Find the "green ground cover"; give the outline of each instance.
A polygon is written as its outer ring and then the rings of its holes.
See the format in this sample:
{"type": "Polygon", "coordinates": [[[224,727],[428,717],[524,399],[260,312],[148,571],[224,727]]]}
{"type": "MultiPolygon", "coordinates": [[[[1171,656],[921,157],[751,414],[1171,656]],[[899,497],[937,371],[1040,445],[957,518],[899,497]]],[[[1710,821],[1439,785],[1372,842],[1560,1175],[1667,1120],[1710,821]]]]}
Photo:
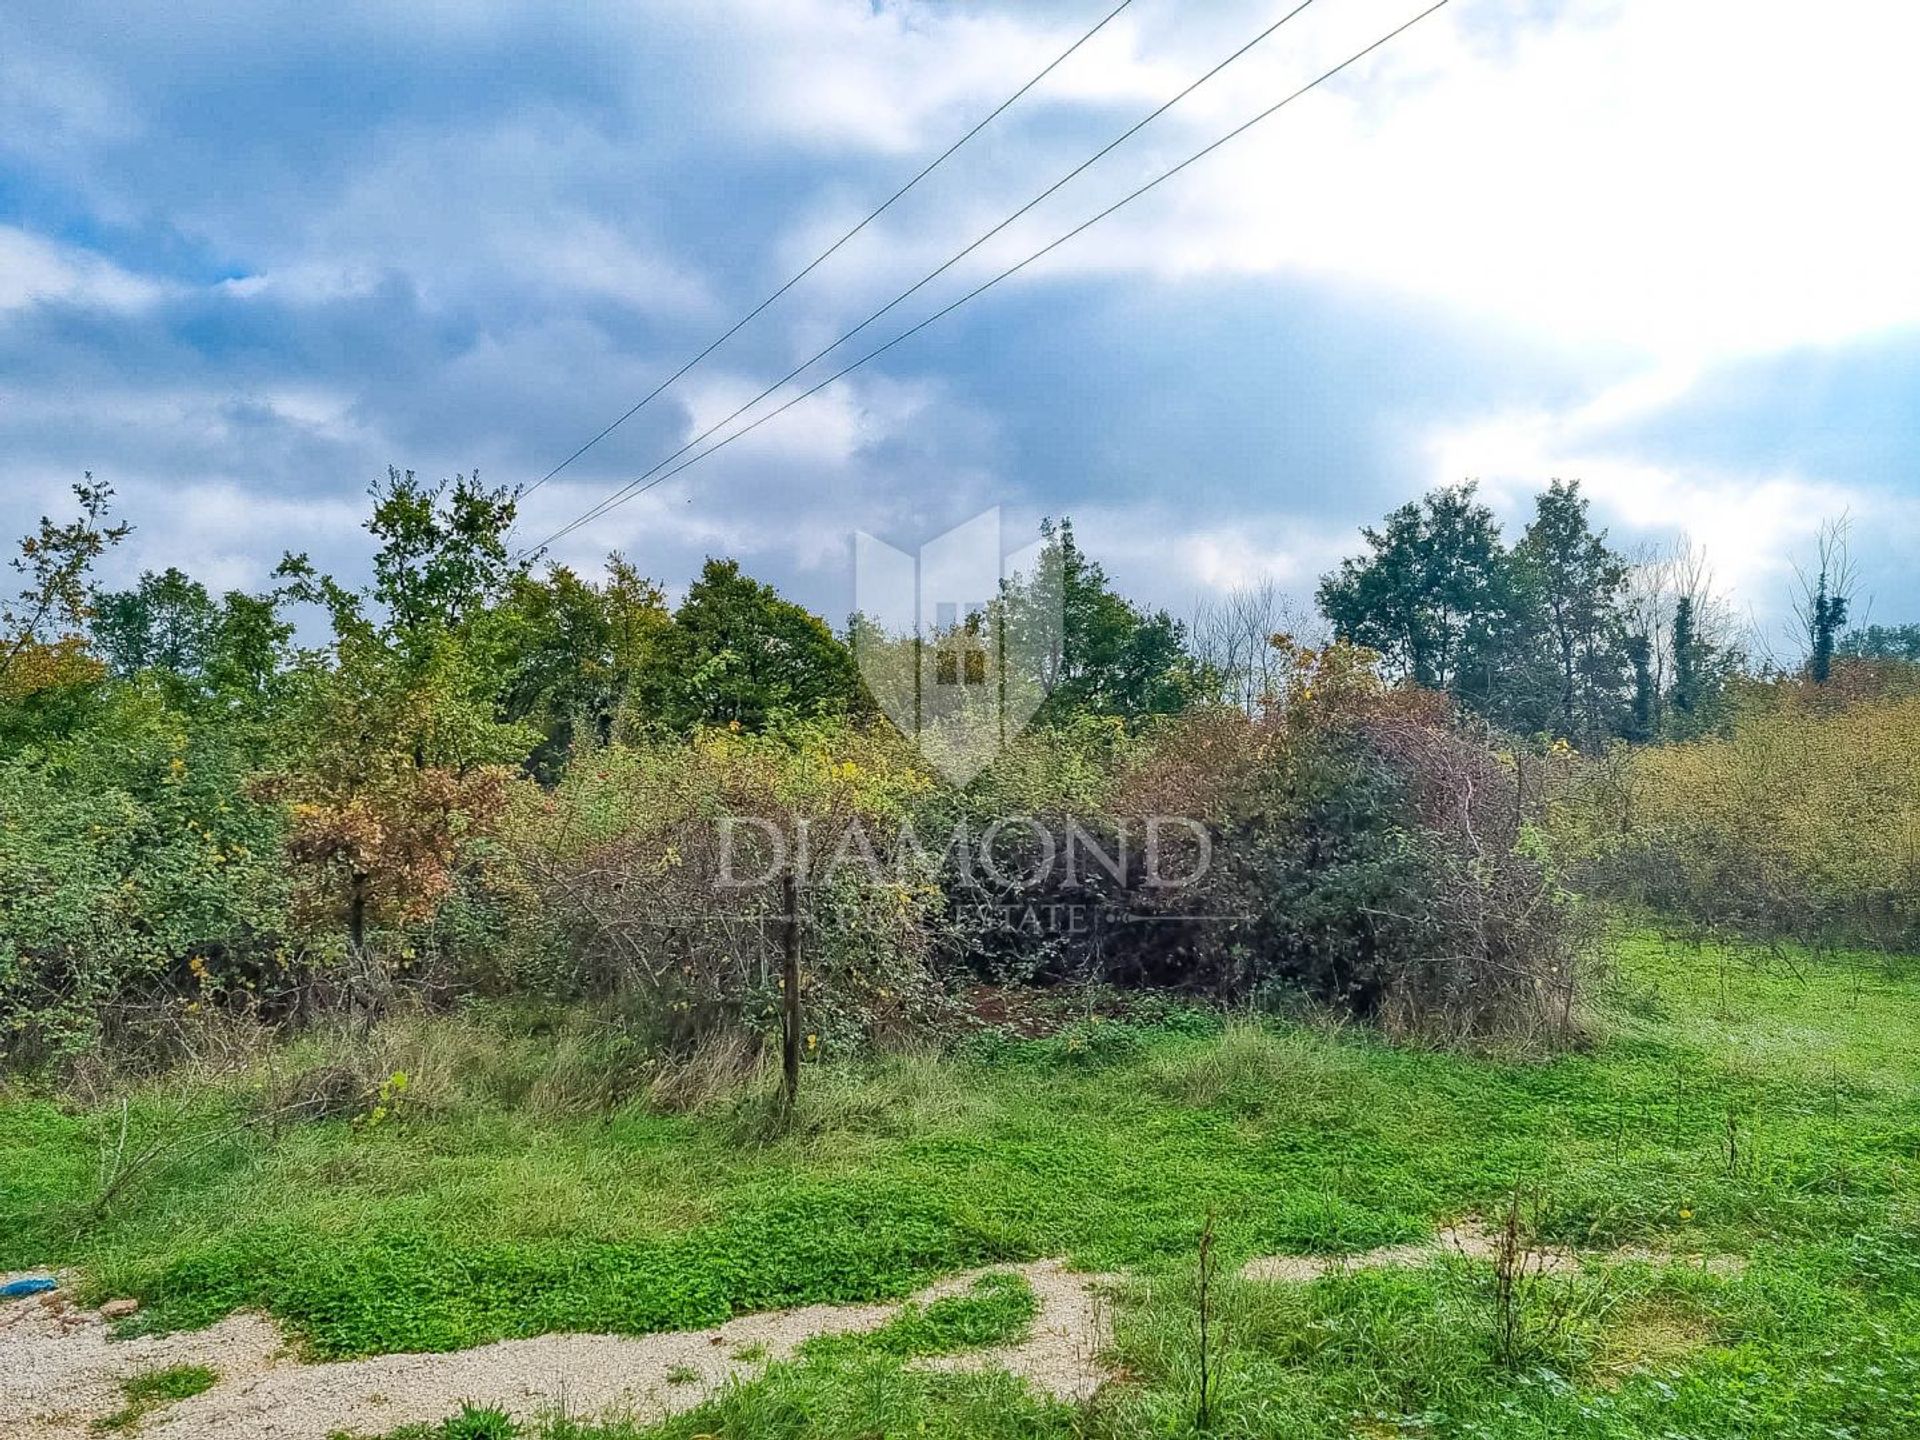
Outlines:
{"type": "MultiPolygon", "coordinates": [[[[1031,1398],[1003,1378],[921,1374],[902,1360],[927,1342],[818,1348],[649,1436],[1185,1434],[1197,1408],[1195,1245],[1211,1211],[1225,1269],[1256,1253],[1342,1253],[1424,1236],[1461,1214],[1501,1215],[1515,1194],[1542,1242],[1603,1250],[1623,1245],[1744,1258],[1739,1276],[1640,1261],[1539,1282],[1504,1309],[1486,1265],[1336,1274],[1303,1286],[1222,1282],[1216,1289],[1214,1433],[1253,1436],[1915,1436],[1920,1419],[1920,968],[1872,957],[1748,956],[1638,935],[1623,938],[1590,1048],[1546,1062],[1507,1062],[1395,1047],[1364,1031],[1169,1012],[1156,1024],[1086,1021],[1043,1041],[987,1037],[952,1055],[813,1067],[799,1125],[769,1139],[757,1093],[670,1115],[640,1102],[570,1115],[522,1103],[538,1036],[498,1034],[432,1107],[394,1096],[379,1124],[344,1116],[180,1146],[96,1214],[89,1211],[123,1122],[118,1107],[77,1113],[43,1097],[0,1104],[0,1266],[78,1264],[95,1291],[139,1296],[145,1328],[198,1325],[243,1305],[271,1310],[322,1357],[455,1347],[555,1330],[651,1332],[795,1303],[884,1299],[970,1265],[1051,1255],[1132,1277],[1116,1303],[1118,1384],[1084,1413],[1031,1398]]],[[[153,1096],[128,1107],[135,1140],[164,1104],[153,1096]]]]}

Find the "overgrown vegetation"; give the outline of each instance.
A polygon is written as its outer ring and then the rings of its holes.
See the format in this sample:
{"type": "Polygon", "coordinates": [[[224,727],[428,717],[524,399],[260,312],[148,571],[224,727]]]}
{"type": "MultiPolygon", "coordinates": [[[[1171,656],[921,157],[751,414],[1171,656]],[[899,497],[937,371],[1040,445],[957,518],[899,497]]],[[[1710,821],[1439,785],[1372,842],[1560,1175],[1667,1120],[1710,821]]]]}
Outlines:
{"type": "MultiPolygon", "coordinates": [[[[197,1325],[246,1306],[276,1314],[314,1357],[447,1349],[565,1329],[644,1333],[802,1303],[893,1298],[969,1266],[1052,1255],[1123,1274],[1114,1383],[1085,1411],[1039,1401],[1003,1377],[921,1374],[904,1360],[1007,1340],[1033,1318],[1033,1295],[1001,1282],[903,1314],[875,1336],[817,1344],[647,1435],[1321,1434],[1554,1435],[1907,1434],[1920,1364],[1911,1117],[1920,903],[1920,677],[1896,627],[1844,631],[1857,582],[1837,527],[1804,577],[1805,659],[1752,668],[1692,551],[1624,559],[1591,526],[1577,486],[1554,482],[1511,547],[1468,486],[1402,508],[1320,587],[1331,636],[1312,644],[1274,624],[1272,596],[1230,604],[1203,635],[1122,598],[1064,521],[1049,528],[1041,579],[1013,583],[939,643],[1055,619],[1031,668],[1038,718],[963,786],[884,721],[844,636],[724,560],[710,562],[677,606],[620,556],[593,578],[510,554],[511,493],[394,473],[372,492],[373,580],[356,590],[289,556],[269,594],[215,596],[177,570],[103,593],[91,569],[124,535],[103,486],[23,543],[0,659],[0,1265],[74,1264],[92,1293],[138,1296],[137,1330],[197,1325]],[[1498,1256],[1260,1286],[1236,1276],[1256,1253],[1346,1254],[1420,1238],[1465,1215],[1499,1232],[1498,1256]],[[1672,1250],[1741,1256],[1744,1278],[1665,1263],[1672,1250]],[[1540,1256],[1626,1246],[1643,1257],[1554,1270],[1540,1256]],[[808,1068],[797,1098],[779,1083],[777,1041],[808,1068]]],[[[521,1434],[506,1416],[473,1410],[443,1434],[521,1434]]],[[[959,651],[933,683],[985,681],[959,651]]],[[[557,1419],[542,1435],[639,1434],[557,1419]]]]}
{"type": "Polygon", "coordinates": [[[1691,918],[1711,930],[1758,940],[1789,938],[1827,946],[1866,945],[1896,952],[1920,948],[1920,695],[1906,674],[1839,660],[1829,686],[1806,683],[1743,684],[1731,694],[1725,731],[1682,744],[1643,748],[1588,763],[1569,758],[1543,777],[1544,823],[1564,863],[1588,885],[1630,902],[1691,918]]]}
{"type": "Polygon", "coordinates": [[[94,1293],[139,1295],[142,1327],[190,1326],[244,1304],[269,1307],[321,1356],[454,1346],[551,1329],[636,1331],[708,1324],[736,1311],[821,1300],[886,1298],[978,1263],[1054,1254],[1130,1277],[1115,1301],[1117,1382],[1084,1416],[1034,1399],[1007,1381],[902,1369],[904,1353],[1000,1341],[1020,1320],[1018,1291],[958,1297],[859,1345],[830,1344],[647,1434],[836,1436],[897,1430],[964,1435],[1187,1433],[1197,1401],[1196,1246],[1209,1209],[1215,1214],[1214,1434],[1345,1436],[1370,1423],[1441,1435],[1727,1437],[1830,1429],[1891,1440],[1911,1428],[1920,1342],[1920,1264],[1911,1180],[1913,1075],[1920,1069],[1920,973],[1870,954],[1771,956],[1628,936],[1587,1051],[1520,1063],[1391,1045],[1366,1028],[1165,1011],[1069,1021],[1051,1035],[956,1037],[947,1054],[820,1065],[794,1130],[765,1137],[755,1118],[773,1077],[739,1078],[687,1110],[638,1077],[580,1095],[574,1034],[511,1014],[377,1024],[372,1035],[308,1039],[303,1057],[264,1048],[245,1069],[151,1082],[129,1106],[136,1138],[190,1090],[210,1127],[259,1104],[291,1066],[406,1068],[406,1097],[380,1125],[354,1124],[378,1099],[366,1094],[328,1119],[232,1130],[213,1148],[176,1151],[92,1220],[101,1156],[118,1142],[120,1110],[17,1100],[0,1112],[6,1234],[0,1263],[79,1263],[94,1293]],[[1334,1273],[1301,1285],[1243,1282],[1237,1268],[1251,1254],[1342,1254],[1429,1236],[1442,1220],[1476,1214],[1496,1230],[1519,1189],[1522,1246],[1575,1247],[1600,1259],[1508,1290],[1491,1260],[1334,1273]],[[1715,1254],[1741,1258],[1740,1274],[1683,1263],[1715,1254]],[[552,1110],[534,1095],[572,1093],[552,1110]]]}
{"type": "Polygon", "coordinates": [[[845,640],[730,562],[710,562],[677,608],[617,555],[597,582],[508,553],[514,496],[463,476],[438,486],[394,472],[371,493],[372,581],[356,591],[289,555],[270,594],[215,596],[177,570],[102,594],[88,569],[121,538],[105,488],[81,488],[82,518],[26,542],[0,722],[13,740],[0,769],[0,1062],[56,1077],[91,1059],[162,1064],[187,1049],[194,1016],[216,1011],[294,1028],[331,1015],[369,1021],[404,996],[442,1007],[481,996],[617,999],[645,1042],[683,1052],[724,1032],[751,1052],[776,1022],[783,871],[800,883],[810,1054],[838,1053],[923,1032],[969,977],[1144,981],[1230,999],[1292,987],[1412,1033],[1569,1037],[1581,954],[1572,901],[1528,842],[1511,760],[1434,692],[1390,686],[1368,650],[1266,637],[1265,700],[1250,713],[1220,700],[1243,683],[1191,654],[1182,625],[1128,604],[1061,521],[1037,572],[994,599],[989,623],[1045,632],[1030,661],[1040,719],[971,786],[949,782],[879,716],[845,640]],[[323,644],[299,644],[296,622],[324,627],[323,644]]]}

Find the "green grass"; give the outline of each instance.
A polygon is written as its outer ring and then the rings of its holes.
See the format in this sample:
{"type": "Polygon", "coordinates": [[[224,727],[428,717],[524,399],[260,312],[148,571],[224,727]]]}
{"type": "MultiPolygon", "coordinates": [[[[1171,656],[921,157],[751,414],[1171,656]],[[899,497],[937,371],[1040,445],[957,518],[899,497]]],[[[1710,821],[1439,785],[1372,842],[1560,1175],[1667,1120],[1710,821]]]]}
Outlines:
{"type": "Polygon", "coordinates": [[[878,1354],[902,1358],[939,1355],[1016,1341],[1026,1333],[1039,1308],[1029,1285],[1018,1275],[995,1271],[977,1279],[970,1293],[947,1296],[922,1305],[909,1302],[884,1326],[873,1333],[820,1336],[803,1343],[802,1352],[810,1359],[840,1355],[878,1354]]]}
{"type": "Polygon", "coordinates": [[[204,1366],[180,1365],[142,1372],[123,1382],[122,1388],[126,1403],[122,1409],[96,1422],[93,1428],[101,1433],[133,1430],[149,1412],[166,1404],[200,1394],[210,1388],[217,1379],[216,1372],[204,1366]]]}
{"type": "MultiPolygon", "coordinates": [[[[1278,1250],[1336,1254],[1429,1235],[1445,1218],[1498,1211],[1518,1185],[1536,1199],[1545,1241],[1604,1249],[1627,1243],[1747,1257],[1740,1279],[1641,1265],[1592,1272],[1526,1297],[1524,1364],[1494,1353],[1492,1283],[1483,1266],[1333,1276],[1305,1288],[1223,1284],[1218,1434],[1257,1436],[1739,1436],[1796,1433],[1896,1438],[1920,1427],[1920,975],[1869,957],[1759,961],[1637,936],[1622,940],[1591,1048],[1546,1062],[1506,1062],[1392,1046],[1361,1030],[1238,1021],[1211,1027],[1177,1011],[1160,1027],[1091,1022],[1047,1041],[983,1040],[961,1056],[810,1069],[796,1133],[763,1140],[750,1102],[669,1116],[635,1103],[603,1114],[543,1112],[487,1078],[375,1128],[328,1120],[185,1151],[93,1221],[82,1218],[120,1117],[20,1099],[0,1111],[0,1268],[79,1264],[97,1291],[139,1296],[143,1328],[198,1325],[244,1305],[275,1312],[321,1357],[453,1348],[550,1330],[637,1331],[705,1326],[742,1312],[802,1303],[893,1298],[970,1265],[1051,1255],[1134,1277],[1117,1313],[1123,1382],[1086,1415],[1034,1400],[993,1377],[921,1374],[900,1361],[940,1331],[959,1347],[1010,1324],[986,1309],[907,1312],[895,1341],[821,1346],[648,1435],[1013,1434],[1182,1434],[1198,1385],[1191,1274],[1200,1225],[1214,1211],[1224,1264],[1278,1250]]],[[[538,1040],[499,1041],[521,1065],[538,1040]]],[[[133,1106],[135,1136],[161,1110],[133,1106]]]]}

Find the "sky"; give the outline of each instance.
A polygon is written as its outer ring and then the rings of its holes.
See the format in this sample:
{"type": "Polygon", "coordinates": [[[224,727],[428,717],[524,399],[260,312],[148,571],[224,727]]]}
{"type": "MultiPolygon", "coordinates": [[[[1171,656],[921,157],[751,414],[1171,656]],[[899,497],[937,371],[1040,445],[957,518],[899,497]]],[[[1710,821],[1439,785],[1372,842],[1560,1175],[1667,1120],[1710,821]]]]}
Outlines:
{"type": "MultiPolygon", "coordinates": [[[[995,505],[1014,545],[1044,517],[1065,515],[1126,592],[1184,615],[1213,593],[1270,578],[1304,598],[1372,520],[1431,486],[1471,479],[1513,528],[1550,477],[1578,479],[1621,548],[1693,540],[1737,609],[1774,628],[1823,518],[1849,516],[1870,619],[1920,619],[1920,188],[1913,184],[1920,7],[1865,0],[1455,0],[1410,31],[1005,282],[717,454],[556,542],[553,558],[588,569],[616,549],[675,591],[722,554],[837,621],[851,608],[854,531],[909,549],[995,505]]],[[[571,4],[22,1],[0,10],[0,528],[22,532],[91,470],[135,527],[107,578],[178,564],[218,588],[260,588],[289,549],[351,580],[367,570],[366,487],[388,467],[529,485],[666,378],[1086,31],[1116,0],[582,0],[571,4]]],[[[1295,0],[1134,0],[1091,41],[748,328],[525,501],[515,544],[533,545],[649,469],[984,232],[1285,14],[1295,0]]],[[[841,350],[851,360],[1051,241],[1418,13],[1427,0],[1314,0],[1270,37],[841,350]]]]}

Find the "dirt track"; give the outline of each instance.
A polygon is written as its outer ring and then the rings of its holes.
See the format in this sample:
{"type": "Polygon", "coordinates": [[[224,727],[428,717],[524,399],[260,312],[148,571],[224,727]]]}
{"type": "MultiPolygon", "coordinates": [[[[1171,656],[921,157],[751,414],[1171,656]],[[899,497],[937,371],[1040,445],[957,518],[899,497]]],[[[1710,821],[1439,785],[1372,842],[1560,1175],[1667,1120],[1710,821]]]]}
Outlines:
{"type": "MultiPolygon", "coordinates": [[[[693,1407],[730,1379],[750,1378],[815,1335],[872,1332],[898,1313],[899,1305],[815,1306],[738,1318],[715,1329],[639,1336],[557,1335],[506,1341],[454,1353],[394,1355],[313,1365],[299,1363],[270,1319],[239,1314],[201,1331],[113,1342],[98,1315],[31,1298],[0,1307],[0,1432],[4,1440],[80,1440],[94,1420],[120,1409],[122,1380],[164,1365],[206,1365],[220,1376],[211,1390],[152,1414],[138,1433],[153,1440],[320,1440],[342,1429],[378,1434],[408,1423],[438,1421],[469,1401],[496,1404],[525,1419],[561,1410],[584,1416],[614,1411],[646,1421],[693,1407]]],[[[1004,1368],[1044,1391],[1073,1401],[1088,1397],[1104,1378],[1096,1360],[1108,1341],[1107,1310],[1097,1292],[1098,1278],[1071,1274],[1056,1260],[1005,1268],[1025,1277],[1041,1307],[1028,1337],[1018,1344],[923,1362],[944,1369],[1004,1368]]],[[[966,1290],[982,1271],[950,1278],[912,1298],[922,1303],[966,1290]]]]}

